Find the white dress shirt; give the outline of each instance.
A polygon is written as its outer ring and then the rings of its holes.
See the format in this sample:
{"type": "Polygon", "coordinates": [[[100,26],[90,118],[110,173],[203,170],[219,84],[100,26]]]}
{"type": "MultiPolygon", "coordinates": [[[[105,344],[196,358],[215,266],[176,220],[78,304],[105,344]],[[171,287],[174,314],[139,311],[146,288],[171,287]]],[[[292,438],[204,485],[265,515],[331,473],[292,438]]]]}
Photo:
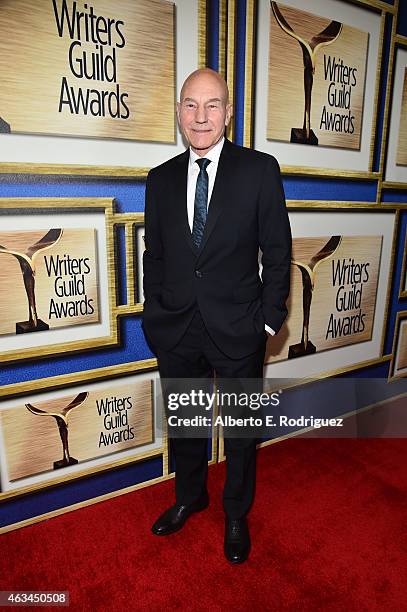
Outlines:
{"type": "MultiPolygon", "coordinates": [[[[200,170],[199,165],[195,162],[202,158],[190,148],[190,155],[188,169],[187,198],[188,221],[191,231],[193,227],[194,209],[196,183],[200,170]]],[[[210,201],[216,176],[220,156],[225,139],[223,137],[204,157],[212,162],[206,167],[206,169],[208,176],[208,206],[210,201]]]]}
{"type": "MultiPolygon", "coordinates": [[[[191,232],[193,227],[194,209],[196,184],[200,169],[196,161],[202,158],[190,148],[190,153],[188,169],[187,192],[187,205],[188,221],[191,232]]],[[[225,139],[223,137],[204,157],[212,162],[206,168],[208,176],[208,207],[210,202],[216,176],[220,156],[225,139]]],[[[274,330],[267,325],[265,325],[265,329],[269,334],[273,335],[275,334],[274,330]]]]}

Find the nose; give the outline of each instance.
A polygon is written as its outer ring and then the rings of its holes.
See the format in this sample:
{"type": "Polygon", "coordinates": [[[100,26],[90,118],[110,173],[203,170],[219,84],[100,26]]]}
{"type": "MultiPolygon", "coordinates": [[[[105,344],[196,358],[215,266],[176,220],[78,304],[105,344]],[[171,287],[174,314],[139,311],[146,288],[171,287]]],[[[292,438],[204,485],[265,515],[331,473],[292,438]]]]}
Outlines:
{"type": "Polygon", "coordinates": [[[207,121],[207,113],[206,109],[204,105],[199,105],[197,108],[196,112],[195,119],[197,123],[206,123],[207,121]]]}

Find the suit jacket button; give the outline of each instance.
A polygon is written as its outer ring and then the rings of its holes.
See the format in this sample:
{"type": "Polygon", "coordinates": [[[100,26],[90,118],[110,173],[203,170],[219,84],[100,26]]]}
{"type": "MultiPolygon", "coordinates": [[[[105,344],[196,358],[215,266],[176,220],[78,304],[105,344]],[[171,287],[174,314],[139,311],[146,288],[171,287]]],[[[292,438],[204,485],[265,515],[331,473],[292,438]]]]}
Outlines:
{"type": "Polygon", "coordinates": [[[202,278],[203,275],[201,271],[199,270],[195,270],[195,276],[198,278],[202,278]]]}

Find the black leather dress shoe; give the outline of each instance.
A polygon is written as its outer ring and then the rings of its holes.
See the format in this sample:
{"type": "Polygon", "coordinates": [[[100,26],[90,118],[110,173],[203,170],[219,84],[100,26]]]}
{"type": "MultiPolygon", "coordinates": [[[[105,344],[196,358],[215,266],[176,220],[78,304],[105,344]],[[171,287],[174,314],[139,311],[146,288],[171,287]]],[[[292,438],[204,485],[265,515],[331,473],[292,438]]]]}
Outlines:
{"type": "Polygon", "coordinates": [[[225,520],[225,528],[224,551],[227,560],[235,564],[242,563],[247,560],[250,550],[250,536],[246,518],[240,519],[230,519],[226,517],[225,520]]]}
{"type": "Polygon", "coordinates": [[[185,505],[176,504],[165,511],[152,526],[152,532],[156,535],[168,535],[181,529],[191,514],[201,511],[208,507],[209,503],[208,496],[204,496],[194,503],[187,506],[185,505]]]}

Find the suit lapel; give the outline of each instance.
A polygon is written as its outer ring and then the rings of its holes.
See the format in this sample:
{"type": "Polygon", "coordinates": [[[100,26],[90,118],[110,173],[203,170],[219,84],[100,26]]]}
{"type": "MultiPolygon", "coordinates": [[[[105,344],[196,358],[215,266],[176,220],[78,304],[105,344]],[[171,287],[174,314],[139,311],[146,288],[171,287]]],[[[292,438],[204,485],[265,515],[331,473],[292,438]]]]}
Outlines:
{"type": "Polygon", "coordinates": [[[175,181],[175,200],[177,213],[179,217],[179,221],[182,227],[182,230],[186,240],[195,255],[196,253],[196,249],[192,241],[192,234],[189,225],[187,207],[187,187],[188,173],[189,153],[189,149],[188,149],[179,157],[177,161],[175,181]]]}
{"type": "Polygon", "coordinates": [[[219,160],[214,187],[213,188],[211,199],[209,203],[207,219],[199,251],[198,259],[203,252],[210,236],[215,227],[220,214],[224,209],[230,199],[231,187],[233,180],[235,168],[234,166],[235,146],[226,139],[224,144],[219,160]]]}

